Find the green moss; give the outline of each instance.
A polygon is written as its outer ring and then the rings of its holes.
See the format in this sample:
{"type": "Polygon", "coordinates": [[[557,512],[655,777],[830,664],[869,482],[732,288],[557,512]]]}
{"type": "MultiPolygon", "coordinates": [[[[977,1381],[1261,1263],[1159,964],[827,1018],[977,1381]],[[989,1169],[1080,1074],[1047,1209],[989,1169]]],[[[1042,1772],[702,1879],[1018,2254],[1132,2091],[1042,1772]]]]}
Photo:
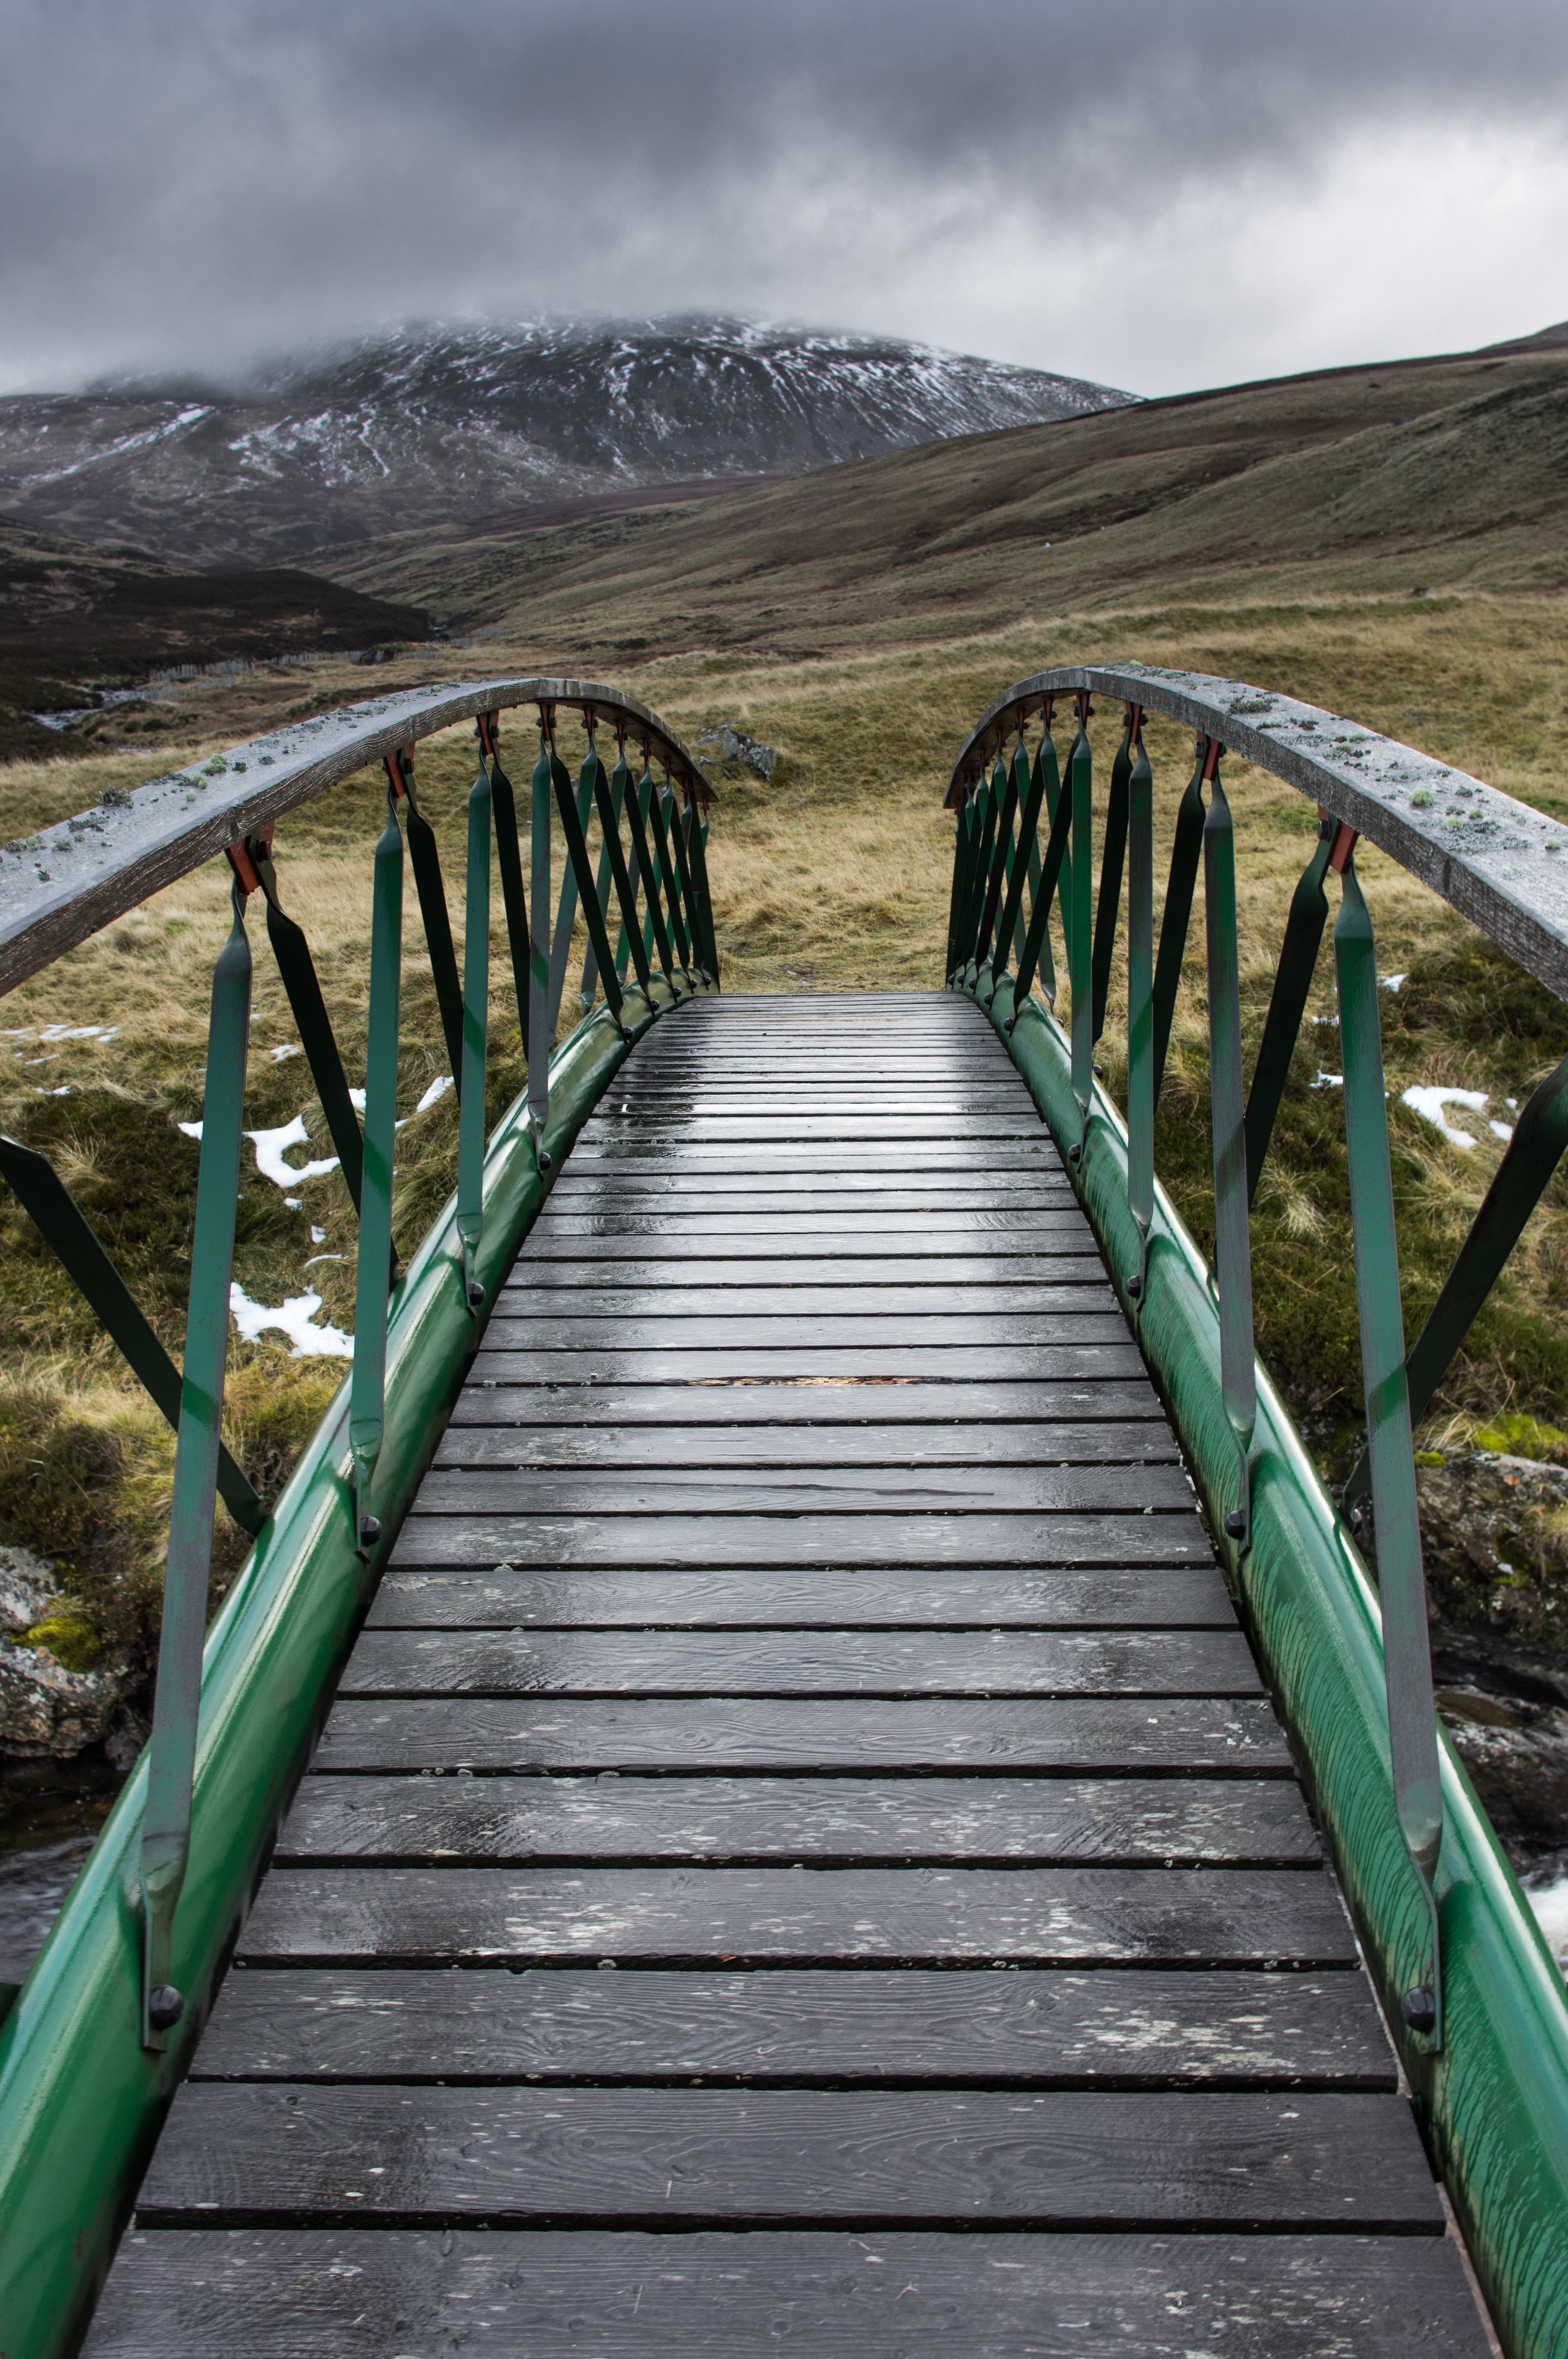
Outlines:
{"type": "Polygon", "coordinates": [[[28,1647],[48,1649],[66,1670],[75,1673],[92,1672],[101,1665],[104,1653],[103,1643],[91,1623],[82,1616],[62,1608],[47,1615],[25,1633],[20,1643],[28,1647]]]}
{"type": "Polygon", "coordinates": [[[1568,1434],[1527,1414],[1504,1414],[1477,1429],[1472,1438],[1474,1447],[1481,1451],[1545,1462],[1568,1458],[1568,1434]]]}

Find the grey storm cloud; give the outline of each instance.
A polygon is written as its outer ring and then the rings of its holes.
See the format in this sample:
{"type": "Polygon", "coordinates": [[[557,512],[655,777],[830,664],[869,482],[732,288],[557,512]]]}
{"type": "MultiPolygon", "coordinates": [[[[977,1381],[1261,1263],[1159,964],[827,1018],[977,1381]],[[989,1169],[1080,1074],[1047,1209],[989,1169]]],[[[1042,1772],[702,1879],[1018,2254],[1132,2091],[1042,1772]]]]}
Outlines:
{"type": "MultiPolygon", "coordinates": [[[[1204,302],[1205,242],[1237,237],[1260,205],[1330,200],[1338,176],[1412,138],[1437,175],[1453,143],[1568,152],[1568,14],[1558,0],[1328,0],[1288,9],[1249,0],[5,0],[5,137],[0,147],[0,369],[9,384],[60,382],[124,364],[242,368],[252,356],[407,317],[721,309],[950,338],[968,325],[1011,358],[1137,351],[1133,332],[1108,338],[1103,319],[1185,208],[1193,222],[1190,302],[1204,302]],[[1094,332],[1075,321],[1072,255],[1095,254],[1094,332]]],[[[1416,234],[1432,190],[1414,170],[1400,227],[1416,234]]],[[[1149,310],[1167,302],[1165,266],[1149,310]]]]}

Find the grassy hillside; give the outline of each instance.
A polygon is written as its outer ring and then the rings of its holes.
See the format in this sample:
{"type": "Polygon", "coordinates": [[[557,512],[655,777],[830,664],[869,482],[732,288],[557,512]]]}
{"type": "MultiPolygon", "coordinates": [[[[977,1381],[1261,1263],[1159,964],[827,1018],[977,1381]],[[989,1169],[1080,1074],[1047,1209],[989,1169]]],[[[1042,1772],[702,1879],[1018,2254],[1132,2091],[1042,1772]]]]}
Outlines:
{"type": "MultiPolygon", "coordinates": [[[[479,621],[496,636],[479,647],[414,652],[375,682],[551,667],[621,680],[688,737],[735,720],[784,756],[769,784],[724,765],[709,854],[727,980],[739,988],[928,985],[938,979],[953,838],[940,798],[960,737],[999,687],[1042,664],[1098,654],[1199,667],[1313,699],[1464,766],[1568,819],[1568,651],[1563,645],[1563,477],[1550,471],[1568,415],[1568,354],[1554,352],[1301,379],[913,453],[703,503],[576,520],[554,531],[389,543],[353,586],[479,621]]],[[[0,1012],[0,1124],[53,1154],[177,1352],[197,1156],[176,1125],[199,1114],[206,987],[225,920],[226,875],[218,867],[186,879],[8,998],[0,1012]]],[[[172,1449],[14,1208],[0,1204],[0,1534],[60,1558],[103,1636],[145,1647],[156,1618],[172,1449]]],[[[1408,1082],[1486,1090],[1498,1115],[1562,1055],[1563,1011],[1391,864],[1369,855],[1363,867],[1384,970],[1408,978],[1383,1007],[1411,1332],[1501,1153],[1483,1116],[1465,1151],[1398,1103],[1408,1082]]],[[[1260,1347],[1284,1381],[1327,1465],[1344,1465],[1359,1397],[1343,1149],[1332,983],[1325,959],[1254,1229],[1260,1347]]],[[[1557,1427],[1567,1386],[1568,1184],[1557,1181],[1435,1412],[1426,1436],[1454,1440],[1511,1413],[1557,1427]]],[[[371,850],[381,821],[377,779],[365,774],[279,827],[283,894],[310,931],[351,1068],[362,1048],[371,850]]],[[[351,1324],[352,1221],[336,1172],[286,1192],[257,1171],[247,1176],[235,1274],[254,1302],[279,1305],[314,1288],[317,1323],[351,1324]]],[[[1244,1018],[1256,1045],[1289,893],[1309,851],[1314,814],[1294,795],[1238,767],[1229,781],[1241,836],[1244,1018]]],[[[446,1062],[410,896],[396,1223],[405,1247],[422,1233],[452,1181],[457,1132],[451,1093],[415,1112],[446,1062]]],[[[232,1441],[259,1481],[277,1484],[342,1371],[341,1359],[295,1356],[276,1332],[235,1345],[232,1441]]],[[[297,673],[195,688],[157,766],[363,691],[364,673],[323,667],[303,698],[297,673]]],[[[1207,1236],[1205,1022],[1200,952],[1179,1008],[1159,1158],[1190,1222],[1207,1236]]],[[[0,768],[0,835],[12,836],[146,775],[146,755],[101,746],[0,768]]],[[[294,1039],[260,927],[248,1127],[322,1126],[294,1039]]],[[[1478,1576],[1464,1609],[1525,1640],[1556,1644],[1567,1603],[1562,1537],[1541,1527],[1514,1589],[1478,1576]]],[[[460,732],[421,751],[422,798],[455,853],[472,741],[460,732]]],[[[498,932],[495,1109],[524,1072],[498,932]]],[[[1176,731],[1152,737],[1165,829],[1189,752],[1176,731]]],[[[1122,1075],[1120,980],[1101,1057],[1113,1090],[1122,1075]]],[[[527,730],[507,723],[514,773],[533,758],[527,730]]],[[[1117,717],[1098,723],[1103,779],[1117,717]]]]}
{"type": "Polygon", "coordinates": [[[375,594],[433,607],[454,628],[492,630],[552,663],[611,665],[715,648],[799,659],[867,647],[926,646],[1066,612],[1191,601],[1206,605],[1394,597],[1424,589],[1547,593],[1568,585],[1568,348],[1295,378],[920,448],[706,501],[593,515],[543,530],[517,522],[398,537],[324,558],[322,570],[375,594]]]}

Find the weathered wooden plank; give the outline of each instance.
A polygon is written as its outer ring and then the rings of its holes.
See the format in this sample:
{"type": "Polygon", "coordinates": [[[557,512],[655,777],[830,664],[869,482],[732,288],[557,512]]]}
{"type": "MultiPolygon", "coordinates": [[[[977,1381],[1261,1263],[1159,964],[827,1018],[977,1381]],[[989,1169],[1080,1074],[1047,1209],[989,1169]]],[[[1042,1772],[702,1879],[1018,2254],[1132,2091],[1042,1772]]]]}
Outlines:
{"type": "Polygon", "coordinates": [[[478,1567],[425,1568],[395,1563],[384,1577],[367,1617],[370,1628],[525,1628],[883,1626],[907,1623],[930,1627],[1234,1629],[1236,1618],[1217,1566],[945,1570],[683,1568],[518,1569],[504,1561],[478,1567]]]}
{"type": "Polygon", "coordinates": [[[1281,1962],[1315,1970],[1357,1963],[1355,1939],[1329,1879],[1316,1869],[934,1867],[916,1870],[816,1864],[782,1867],[670,1866],[646,1862],[627,1869],[598,1866],[277,1867],[268,1875],[236,1949],[246,1960],[369,1965],[617,1959],[653,1964],[717,1959],[803,1964],[1023,1962],[1036,1965],[1161,1963],[1255,1968],[1281,1962]]]}
{"type": "Polygon", "coordinates": [[[1004,1632],[877,1630],[534,1631],[366,1629],[340,1681],[340,1696],[982,1695],[1251,1696],[1260,1692],[1257,1669],[1241,1631],[1004,1632]]]}
{"type": "Polygon", "coordinates": [[[689,1270],[671,1271],[667,1282],[606,1284],[603,1277],[571,1288],[534,1287],[526,1271],[501,1289],[490,1323],[491,1332],[519,1321],[573,1332],[580,1321],[609,1320],[634,1328],[654,1319],[663,1326],[679,1321],[682,1332],[698,1341],[719,1320],[744,1321],[763,1343],[780,1319],[791,1321],[787,1342],[806,1338],[821,1321],[838,1334],[851,1321],[873,1321],[880,1335],[891,1323],[916,1321],[941,1334],[957,1320],[956,1342],[975,1341],[977,1329],[989,1328],[1003,1349],[1008,1343],[1037,1340],[1032,1321],[1085,1314],[1121,1320],[1098,1257],[1071,1256],[1058,1278],[1044,1283],[988,1282],[950,1288],[943,1283],[863,1284],[850,1277],[824,1285],[775,1285],[741,1279],[710,1288],[689,1270]]]}
{"type": "Polygon", "coordinates": [[[1213,1552],[1194,1514],[1134,1516],[929,1513],[923,1515],[664,1515],[630,1512],[613,1516],[433,1515],[416,1507],[403,1527],[391,1559],[397,1565],[626,1566],[1069,1566],[1208,1563],[1213,1552]]]}
{"type": "Polygon", "coordinates": [[[1079,1251],[1093,1235],[1079,1212],[1039,1212],[1008,1229],[963,1223],[961,1217],[910,1214],[849,1225],[856,1216],[845,1213],[837,1224],[817,1214],[722,1217],[713,1214],[696,1223],[687,1216],[541,1221],[529,1234],[519,1264],[530,1271],[604,1264],[697,1262],[700,1265],[818,1262],[825,1266],[892,1258],[903,1266],[930,1265],[933,1278],[951,1278],[956,1263],[981,1277],[994,1276],[997,1264],[1028,1274],[1033,1263],[1054,1259],[1057,1251],[1079,1251]]]}
{"type": "Polygon", "coordinates": [[[694,1113],[685,1116],[633,1100],[616,1115],[600,1116],[584,1129],[575,1151],[600,1156],[627,1150],[654,1152],[654,1142],[668,1142],[683,1154],[708,1147],[758,1146],[771,1152],[778,1145],[814,1144],[860,1147],[862,1142],[881,1142],[906,1147],[928,1143],[961,1145],[971,1166],[1019,1142],[1037,1142],[1043,1120],[1035,1112],[1000,1110],[921,1115],[871,1112],[761,1114],[730,1117],[694,1113]]]}
{"type": "Polygon", "coordinates": [[[1033,1513],[1196,1518],[1193,1496],[1180,1464],[1030,1465],[990,1464],[976,1468],[929,1462],[923,1466],[826,1466],[812,1473],[798,1468],[747,1467],[733,1474],[699,1466],[563,1468],[460,1466],[431,1469],[420,1489],[416,1514],[471,1516],[834,1515],[1033,1513]]]}
{"type": "Polygon", "coordinates": [[[775,1970],[735,1973],[551,1969],[452,1974],[448,1971],[279,1970],[231,1973],[191,2071],[193,2080],[606,2081],[703,2076],[738,2080],[1004,2081],[1069,2086],[1337,2087],[1391,2093],[1397,2087],[1393,2055],[1364,1978],[1358,1973],[1011,1972],[775,1970]]]}
{"type": "Polygon", "coordinates": [[[1122,2359],[1220,2353],[1256,2359],[1486,2359],[1489,2349],[1454,2241],[1433,2237],[1048,2234],[879,2234],[873,2242],[840,2232],[646,2234],[599,2231],[304,2230],[292,2227],[224,2234],[137,2229],[125,2240],[86,2349],[86,2359],[205,2359],[232,2352],[250,2359],[370,2359],[473,2348],[473,2338],[514,2359],[732,2359],[786,2347],[798,2359],[943,2359],[982,2350],[986,2359],[1074,2359],[1113,2351],[1122,2359]]]}
{"type": "Polygon", "coordinates": [[[992,1370],[1021,1347],[1124,1343],[1126,1327],[1108,1284],[1058,1290],[1054,1309],[1016,1314],[936,1310],[836,1313],[744,1312],[731,1298],[711,1299],[704,1315],[676,1315],[638,1307],[635,1297],[623,1308],[556,1310],[514,1317],[504,1305],[494,1313],[486,1331],[487,1349],[602,1349],[617,1339],[626,1351],[667,1349],[685,1353],[706,1347],[733,1348],[742,1323],[759,1373],[766,1373],[768,1353],[779,1351],[915,1347],[927,1353],[953,1346],[989,1346],[992,1370]]]}
{"type": "Polygon", "coordinates": [[[1033,1152],[1023,1166],[981,1171],[950,1159],[940,1169],[875,1169],[860,1164],[792,1169],[787,1185],[772,1170],[684,1170],[679,1164],[602,1172],[569,1163],[556,1182],[547,1202],[557,1210],[614,1209],[654,1200],[666,1206],[723,1204],[741,1197],[789,1210],[839,1203],[847,1209],[873,1202],[881,1213],[903,1210],[980,1210],[1076,1209],[1076,1201],[1059,1160],[1053,1165],[1033,1152]]]}
{"type": "Polygon", "coordinates": [[[501,1296],[510,1308],[519,1297],[548,1298],[552,1294],[580,1289],[605,1292],[730,1288],[786,1290],[817,1289],[841,1299],[840,1308],[855,1309],[862,1293],[873,1289],[894,1298],[869,1307],[900,1308],[903,1298],[930,1299],[934,1288],[946,1295],[960,1289],[968,1307],[982,1308],[1005,1298],[1028,1308],[1035,1294],[1103,1277],[1103,1263],[1091,1239],[1063,1242],[1048,1254],[922,1258],[917,1280],[912,1277],[910,1256],[824,1256],[811,1248],[739,1258],[709,1251],[695,1270],[692,1256],[650,1252],[647,1239],[638,1260],[606,1256],[614,1275],[580,1252],[561,1259],[524,1254],[505,1282],[501,1296]]]}
{"type": "Polygon", "coordinates": [[[730,1425],[650,1423],[644,1430],[605,1422],[590,1426],[547,1425],[536,1430],[520,1418],[484,1425],[470,1422],[448,1428],[434,1462],[438,1469],[515,1467],[721,1468],[994,1466],[1046,1459],[1060,1468],[1090,1464],[1124,1467],[1179,1462],[1179,1451],[1164,1425],[1154,1420],[1017,1426],[812,1424],[730,1425]]]}
{"type": "Polygon", "coordinates": [[[650,2221],[990,2223],[1216,2228],[1230,2225],[1442,2232],[1443,2212],[1406,2104],[1388,2095],[1331,2093],[1098,2093],[506,2089],[391,2089],[203,2083],[182,2088],[143,2187],[137,2218],[174,2225],[198,2212],[242,2225],[280,2214],[415,2221],[468,2217],[650,2221]]]}
{"type": "MultiPolygon", "coordinates": [[[[741,1385],[763,1391],[784,1383],[816,1386],[934,1381],[931,1352],[918,1342],[893,1346],[862,1343],[781,1348],[774,1344],[763,1354],[737,1344],[690,1347],[672,1340],[665,1349],[645,1345],[545,1352],[536,1342],[493,1347],[487,1336],[473,1363],[469,1384],[540,1382],[568,1386],[658,1384],[741,1385]]],[[[941,1381],[954,1384],[996,1378],[1000,1364],[1015,1381],[1147,1381],[1141,1356],[1124,1328],[1116,1341],[1010,1345],[1004,1354],[979,1344],[949,1345],[941,1354],[941,1381]]]]}
{"type": "Polygon", "coordinates": [[[651,1769],[667,1773],[755,1770],[892,1773],[1014,1769],[1117,1774],[1166,1770],[1289,1775],[1291,1759],[1270,1706],[1260,1701],[983,1700],[820,1701],[805,1698],[732,1701],[710,1698],[697,1701],[607,1701],[563,1706],[538,1701],[471,1701],[458,1713],[448,1701],[343,1700],[333,1707],[316,1757],[323,1770],[394,1772],[416,1768],[491,1771],[651,1769]]]}
{"type": "Polygon", "coordinates": [[[1169,1862],[1315,1867],[1320,1846],[1297,1788],[1288,1781],[1161,1778],[791,1778],[345,1777],[317,1772],[304,1779],[277,1842],[278,1864],[372,1859],[384,1864],[431,1864],[451,1858],[520,1865],[554,1858],[627,1864],[640,1858],[730,1864],[804,1859],[882,1864],[1162,1865],[1169,1862]]]}
{"type": "Polygon", "coordinates": [[[673,1446],[676,1432],[705,1430],[713,1438],[728,1428],[808,1429],[826,1445],[827,1429],[909,1430],[910,1447],[924,1450],[949,1431],[979,1452],[989,1450],[990,1430],[1016,1434],[1022,1454],[1060,1458],[1074,1451],[1054,1448],[1054,1437],[1065,1430],[1082,1436],[1093,1430],[1090,1420],[1105,1419],[1113,1431],[1134,1421],[1150,1437],[1148,1448],[1174,1447],[1147,1377],[1117,1383],[1069,1377],[1061,1382],[951,1381],[945,1372],[941,1379],[903,1377],[859,1384],[792,1380],[708,1384],[617,1386],[528,1383],[503,1386],[490,1378],[470,1379],[453,1409],[453,1427],[506,1425],[534,1432],[551,1426],[589,1430],[601,1426],[621,1431],[628,1448],[639,1447],[645,1425],[662,1428],[661,1445],[673,1446]]]}
{"type": "Polygon", "coordinates": [[[979,1169],[975,1146],[968,1140],[800,1142],[787,1140],[733,1144],[682,1140],[665,1147],[634,1137],[580,1138],[571,1152],[582,1180],[611,1175],[654,1180],[666,1166],[666,1157],[679,1154],[681,1184],[709,1183],[720,1174],[776,1186],[781,1173],[815,1173],[839,1180],[851,1172],[866,1178],[885,1174],[905,1182],[934,1184],[943,1180],[989,1196],[1002,1193],[992,1186],[989,1165],[1005,1159],[1015,1171],[1037,1163],[1042,1171],[1061,1173],[1061,1161],[1046,1130],[998,1142],[979,1169]]]}

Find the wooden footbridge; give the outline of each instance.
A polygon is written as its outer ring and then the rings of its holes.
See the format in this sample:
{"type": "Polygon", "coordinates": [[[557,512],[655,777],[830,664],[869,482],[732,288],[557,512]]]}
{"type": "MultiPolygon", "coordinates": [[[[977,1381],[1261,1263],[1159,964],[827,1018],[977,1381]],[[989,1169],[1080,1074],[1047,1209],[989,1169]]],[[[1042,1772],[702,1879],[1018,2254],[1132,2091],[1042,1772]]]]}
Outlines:
{"type": "MultiPolygon", "coordinates": [[[[232,1219],[222,997],[217,989],[155,1740],[0,2036],[0,2105],[8,2109],[0,2351],[145,2359],[705,2354],[1251,2354],[1286,2359],[1568,2352],[1568,2012],[1548,1955],[1433,1716],[1409,1468],[1411,1419],[1563,1150],[1560,1075],[1521,1120],[1502,1194],[1407,1368],[1378,1266],[1388,1165],[1375,1027],[1360,1018],[1355,832],[1393,836],[1367,754],[1336,790],[1286,942],[1270,1029],[1243,1103],[1219,723],[1229,685],[1072,673],[1011,688],[959,755],[948,989],[786,1000],[720,995],[696,766],[641,707],[576,682],[504,682],[341,719],[263,817],[384,753],[395,812],[378,855],[354,1376],[259,1537],[196,1674],[214,1483],[254,1513],[217,1451],[222,1360],[193,1372],[202,1285],[224,1306],[232,1219]],[[1245,1278],[1249,1152],[1264,1153],[1336,868],[1352,919],[1336,929],[1382,1606],[1253,1355],[1245,1278]],[[459,1195],[386,1303],[396,1013],[380,1061],[406,834],[464,1095],[459,1195]],[[1152,1114],[1199,856],[1205,857],[1219,1267],[1212,1281],[1152,1178],[1152,1114]],[[439,925],[405,746],[463,712],[481,715],[463,975],[439,925]],[[532,1094],[482,1140],[491,828],[532,1033],[532,1094]],[[1203,703],[1155,965],[1142,710],[1203,703]],[[1125,1121],[1092,1065],[1125,870],[1131,1042],[1125,1121]],[[541,709],[527,884],[493,716],[524,699],[541,709]],[[1125,708],[1106,799],[1098,920],[1090,909],[1089,695],[1125,708]],[[565,705],[643,745],[643,778],[589,756],[574,788],[553,745],[565,705]],[[549,1057],[575,897],[588,915],[598,1009],[549,1057]],[[547,931],[552,800],[575,888],[547,931]],[[1079,718],[1064,780],[1051,707],[1076,694],[1079,718]],[[1053,908],[1074,1020],[1054,1022],[1053,908]]],[[[19,891],[0,941],[23,973],[147,887],[146,840],[73,882],[78,918],[19,891]]],[[[35,1158],[9,1141],[4,1169],[130,1351],[139,1339],[35,1158]]],[[[335,1138],[347,1087],[310,971],[278,909],[274,937],[335,1138]]],[[[211,838],[276,908],[269,842],[235,787],[211,838]]],[[[1539,901],[1508,945],[1551,981],[1568,934],[1539,901]]],[[[1449,897],[1487,922],[1485,850],[1449,897]]]]}

